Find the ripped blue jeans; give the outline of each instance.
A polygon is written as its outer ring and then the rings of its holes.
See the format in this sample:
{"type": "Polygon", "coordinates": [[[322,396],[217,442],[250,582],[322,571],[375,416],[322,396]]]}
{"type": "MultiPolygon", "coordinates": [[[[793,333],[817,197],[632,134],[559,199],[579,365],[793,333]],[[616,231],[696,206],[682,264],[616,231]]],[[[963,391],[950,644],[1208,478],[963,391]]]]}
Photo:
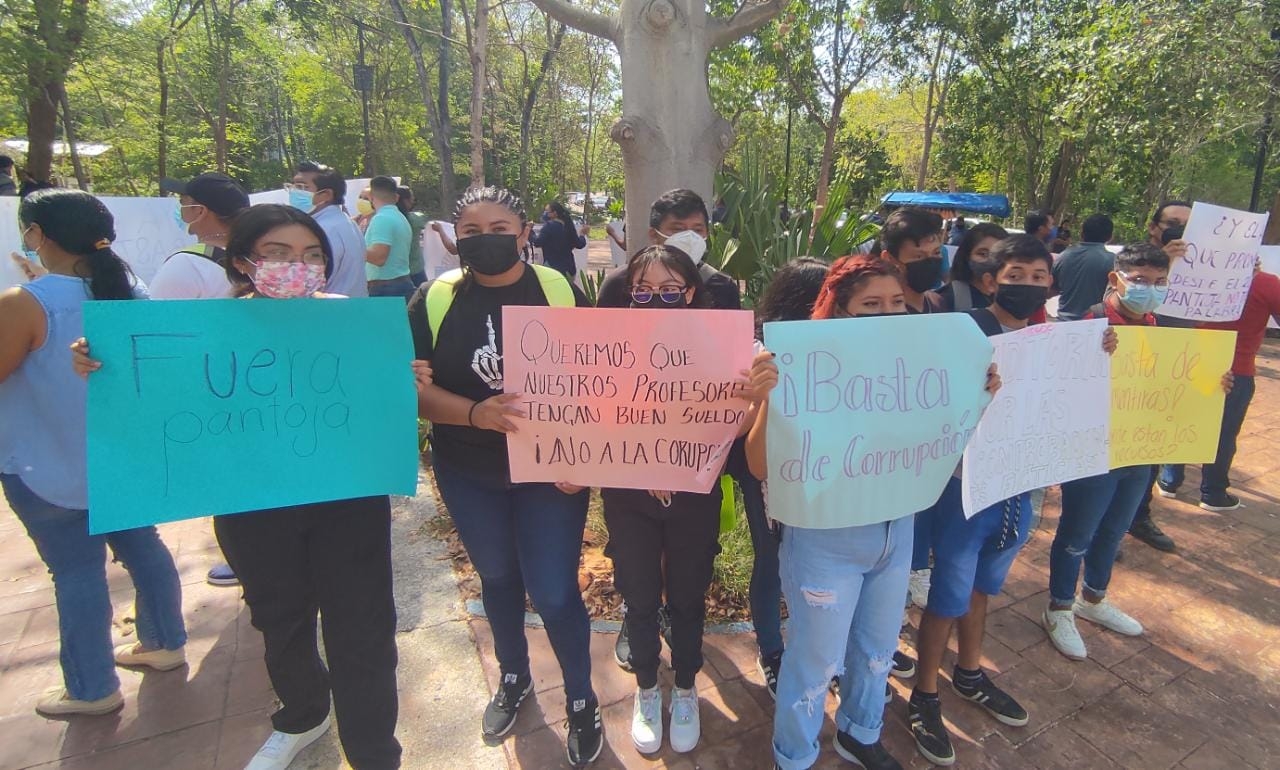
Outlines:
{"type": "Polygon", "coordinates": [[[883,723],[885,685],[900,631],[913,547],[913,515],[895,521],[855,527],[820,530],[784,526],[780,555],[780,577],[790,616],[786,645],[778,685],[773,742],[775,760],[783,770],[796,770],[813,766],[819,755],[818,737],[824,717],[824,704],[831,678],[839,674],[842,700],[836,719],[838,728],[863,744],[878,741],[883,723]]]}

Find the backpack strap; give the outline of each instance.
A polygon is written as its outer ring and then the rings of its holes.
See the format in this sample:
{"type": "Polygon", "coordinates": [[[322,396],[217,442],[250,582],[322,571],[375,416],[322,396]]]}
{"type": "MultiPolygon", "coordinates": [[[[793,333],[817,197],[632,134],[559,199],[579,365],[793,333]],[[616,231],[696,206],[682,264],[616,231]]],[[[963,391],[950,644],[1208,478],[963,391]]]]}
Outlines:
{"type": "MultiPolygon", "coordinates": [[[[457,285],[463,278],[463,270],[459,268],[448,271],[429,283],[426,292],[426,310],[433,343],[437,341],[443,321],[454,301],[457,285]]],[[[535,264],[528,264],[527,268],[533,269],[550,307],[576,307],[576,299],[572,287],[564,275],[555,269],[535,264]]]]}
{"type": "Polygon", "coordinates": [[[453,304],[456,286],[463,276],[463,272],[460,268],[448,271],[434,280],[428,285],[426,293],[426,309],[433,345],[438,344],[438,336],[444,318],[453,304]]]}
{"type": "Polygon", "coordinates": [[[576,298],[568,279],[559,271],[543,265],[531,264],[529,265],[534,271],[550,307],[576,307],[576,298]]]}
{"type": "Polygon", "coordinates": [[[988,310],[984,308],[967,311],[967,315],[970,316],[987,337],[997,336],[1003,333],[1003,329],[1001,325],[994,315],[988,310]]]}
{"type": "Polygon", "coordinates": [[[973,309],[972,295],[970,286],[967,282],[958,280],[952,280],[952,290],[954,301],[954,311],[967,312],[973,309]]]}

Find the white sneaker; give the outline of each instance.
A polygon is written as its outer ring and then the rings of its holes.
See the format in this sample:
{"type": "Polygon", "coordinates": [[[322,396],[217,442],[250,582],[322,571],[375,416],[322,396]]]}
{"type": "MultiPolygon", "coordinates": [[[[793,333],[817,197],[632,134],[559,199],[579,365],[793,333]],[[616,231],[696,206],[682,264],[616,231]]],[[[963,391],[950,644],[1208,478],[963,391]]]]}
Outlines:
{"type": "Polygon", "coordinates": [[[670,740],[672,749],[678,753],[686,753],[693,750],[699,742],[700,736],[699,701],[696,688],[683,689],[673,688],[670,707],[671,715],[670,740]]]}
{"type": "Polygon", "coordinates": [[[1072,610],[1058,610],[1046,609],[1043,616],[1043,624],[1053,645],[1065,656],[1074,660],[1083,660],[1087,658],[1087,650],[1084,642],[1076,627],[1074,614],[1072,610]]]}
{"type": "Polygon", "coordinates": [[[661,748],[663,740],[662,708],[662,695],[659,685],[649,689],[637,688],[634,701],[631,735],[637,750],[643,754],[657,753],[661,748]]]}
{"type": "Polygon", "coordinates": [[[911,603],[923,609],[927,607],[929,593],[931,581],[931,569],[912,571],[909,578],[909,595],[911,603]]]}
{"type": "Polygon", "coordinates": [[[308,731],[300,734],[294,734],[274,731],[268,739],[246,766],[244,770],[285,770],[302,750],[323,735],[330,728],[330,719],[327,715],[322,723],[308,731]]]}
{"type": "Polygon", "coordinates": [[[1073,610],[1076,615],[1120,634],[1128,636],[1139,636],[1143,634],[1144,629],[1138,621],[1117,608],[1105,598],[1096,604],[1077,598],[1073,606],[1073,610]]]}

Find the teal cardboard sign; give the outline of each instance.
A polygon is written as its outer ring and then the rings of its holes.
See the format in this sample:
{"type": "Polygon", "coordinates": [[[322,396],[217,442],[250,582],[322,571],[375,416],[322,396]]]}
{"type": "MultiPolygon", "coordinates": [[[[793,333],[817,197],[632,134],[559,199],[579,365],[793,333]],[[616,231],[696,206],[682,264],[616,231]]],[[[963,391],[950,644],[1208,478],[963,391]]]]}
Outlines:
{"type": "Polygon", "coordinates": [[[770,398],[768,418],[768,499],[770,516],[788,525],[819,529],[849,527],[892,520],[933,506],[955,469],[990,397],[984,389],[994,347],[966,314],[927,315],[773,323],[765,325],[765,346],[777,356],[780,381],[770,398]]]}
{"type": "Polygon", "coordinates": [[[84,310],[84,327],[93,357],[103,365],[89,377],[87,427],[90,532],[95,534],[184,519],[383,494],[414,494],[418,461],[416,392],[410,367],[413,355],[403,301],[396,299],[342,299],[143,301],[88,302],[84,310]]]}

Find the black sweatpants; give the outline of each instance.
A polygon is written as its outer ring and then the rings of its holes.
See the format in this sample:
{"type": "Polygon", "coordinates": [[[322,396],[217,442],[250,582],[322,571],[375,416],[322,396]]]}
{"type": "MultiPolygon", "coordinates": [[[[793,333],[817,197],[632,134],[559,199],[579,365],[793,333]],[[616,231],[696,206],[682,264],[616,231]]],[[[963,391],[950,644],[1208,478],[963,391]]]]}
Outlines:
{"type": "Polygon", "coordinates": [[[395,635],[396,615],[392,591],[389,497],[382,496],[312,504],[215,517],[214,526],[219,545],[241,583],[254,627],[263,633],[268,674],[282,708],[271,717],[276,730],[297,735],[319,725],[328,714],[332,691],[341,745],[355,770],[380,770],[400,767],[401,748],[394,735],[398,713],[395,635]],[[316,638],[317,615],[321,616],[328,670],[320,657],[316,638]]]}
{"type": "Polygon", "coordinates": [[[706,593],[711,582],[714,560],[720,549],[718,542],[721,494],[718,482],[710,494],[675,493],[669,508],[643,490],[602,489],[605,521],[610,535],[606,553],[614,563],[614,581],[626,603],[626,621],[631,648],[631,659],[638,686],[648,689],[656,685],[660,650],[658,615],[665,589],[672,630],[672,663],[677,688],[691,688],[703,663],[702,641],[706,593]]]}

